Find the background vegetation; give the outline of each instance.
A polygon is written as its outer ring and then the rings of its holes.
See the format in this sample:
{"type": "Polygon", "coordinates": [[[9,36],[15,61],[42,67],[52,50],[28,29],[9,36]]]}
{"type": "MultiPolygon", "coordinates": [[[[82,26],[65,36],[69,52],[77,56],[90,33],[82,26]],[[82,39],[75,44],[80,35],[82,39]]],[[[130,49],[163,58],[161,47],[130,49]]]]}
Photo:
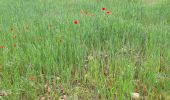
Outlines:
{"type": "Polygon", "coordinates": [[[0,90],[1,98],[7,100],[35,100],[44,98],[53,100],[65,98],[69,100],[88,100],[86,99],[93,100],[107,99],[111,100],[115,99],[122,100],[131,98],[131,93],[135,92],[139,93],[141,99],[150,100],[168,100],[170,97],[170,5],[170,0],[0,0],[0,90]],[[103,6],[107,10],[102,10],[103,6]],[[78,24],[72,22],[76,20],[78,24]],[[108,11],[112,13],[107,14],[108,11]]]}

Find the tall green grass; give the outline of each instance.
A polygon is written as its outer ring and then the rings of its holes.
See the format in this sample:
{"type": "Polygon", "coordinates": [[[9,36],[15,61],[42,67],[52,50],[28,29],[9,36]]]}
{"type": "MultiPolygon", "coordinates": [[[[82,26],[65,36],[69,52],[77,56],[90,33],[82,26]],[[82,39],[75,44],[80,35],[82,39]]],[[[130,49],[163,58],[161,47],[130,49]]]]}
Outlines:
{"type": "Polygon", "coordinates": [[[0,50],[0,90],[7,92],[8,96],[1,96],[1,98],[8,100],[36,100],[42,96],[47,98],[50,96],[52,100],[55,100],[62,96],[61,89],[64,88],[64,92],[68,99],[74,100],[76,96],[80,99],[103,99],[101,100],[107,99],[112,100],[116,98],[119,100],[131,98],[131,93],[136,92],[140,93],[140,98],[146,98],[153,100],[161,99],[166,100],[170,99],[170,32],[170,6],[169,8],[170,2],[165,0],[160,1],[152,5],[148,4],[145,0],[65,0],[0,0],[0,46],[6,46],[0,50]],[[107,7],[107,11],[111,11],[112,15],[108,15],[100,9],[103,7],[107,7]],[[78,20],[78,25],[73,24],[73,20],[78,20]],[[81,9],[88,14],[80,14],[81,9]],[[47,87],[51,89],[49,94],[47,87]],[[16,43],[16,47],[12,46],[16,43]],[[11,37],[16,36],[16,39],[11,37]],[[96,16],[91,16],[93,14],[96,16]]]}

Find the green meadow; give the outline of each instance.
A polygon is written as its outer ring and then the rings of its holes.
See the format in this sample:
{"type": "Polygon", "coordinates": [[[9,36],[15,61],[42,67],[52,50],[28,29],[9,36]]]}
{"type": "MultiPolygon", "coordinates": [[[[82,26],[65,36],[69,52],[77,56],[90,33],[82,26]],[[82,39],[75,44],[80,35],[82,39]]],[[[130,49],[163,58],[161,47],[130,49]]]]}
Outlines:
{"type": "Polygon", "coordinates": [[[0,100],[83,100],[157,100],[170,100],[170,0],[0,0],[0,100]],[[133,93],[139,94],[139,97],[133,97],[133,93]]]}

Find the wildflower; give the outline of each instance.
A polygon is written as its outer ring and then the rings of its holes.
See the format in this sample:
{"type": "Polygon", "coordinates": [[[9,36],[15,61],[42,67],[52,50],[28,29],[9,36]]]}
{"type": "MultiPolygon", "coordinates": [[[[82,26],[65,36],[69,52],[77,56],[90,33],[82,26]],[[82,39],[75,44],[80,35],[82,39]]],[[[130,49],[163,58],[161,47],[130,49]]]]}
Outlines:
{"type": "Polygon", "coordinates": [[[4,46],[0,46],[0,49],[6,48],[4,46]]]}
{"type": "Polygon", "coordinates": [[[106,10],[107,9],[103,7],[102,10],[106,10]]]}
{"type": "Polygon", "coordinates": [[[16,44],[11,45],[14,47],[16,47],[16,44]]]}
{"type": "Polygon", "coordinates": [[[75,24],[78,24],[78,21],[76,20],[75,19],[73,23],[75,24]]]}
{"type": "Polygon", "coordinates": [[[111,14],[113,13],[109,11],[107,12],[105,13],[107,14],[111,14]]]}
{"type": "Polygon", "coordinates": [[[16,36],[12,36],[13,39],[16,39],[16,36]]]}

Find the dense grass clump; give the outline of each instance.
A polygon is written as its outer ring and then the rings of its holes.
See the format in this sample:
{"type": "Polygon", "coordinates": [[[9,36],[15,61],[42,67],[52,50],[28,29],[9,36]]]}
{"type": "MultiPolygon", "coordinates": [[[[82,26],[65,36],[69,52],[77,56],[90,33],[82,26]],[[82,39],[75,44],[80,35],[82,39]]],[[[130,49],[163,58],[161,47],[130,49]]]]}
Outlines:
{"type": "Polygon", "coordinates": [[[71,100],[107,100],[122,100],[126,99],[128,100],[132,98],[131,93],[137,93],[140,95],[139,99],[154,100],[170,100],[170,6],[170,0],[0,0],[0,98],[7,100],[35,100],[39,99],[58,100],[64,99],[71,100]]]}

